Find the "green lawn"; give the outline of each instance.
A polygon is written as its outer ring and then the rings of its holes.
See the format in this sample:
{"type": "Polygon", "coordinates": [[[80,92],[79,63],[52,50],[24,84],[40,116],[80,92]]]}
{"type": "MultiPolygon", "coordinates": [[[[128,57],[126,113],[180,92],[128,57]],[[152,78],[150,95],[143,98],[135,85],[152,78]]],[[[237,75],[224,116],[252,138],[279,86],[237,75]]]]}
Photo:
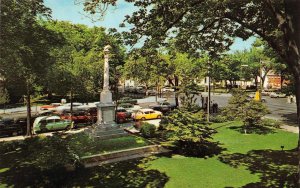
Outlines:
{"type": "Polygon", "coordinates": [[[297,144],[297,134],[290,133],[279,130],[270,130],[261,134],[243,134],[235,128],[242,123],[234,122],[211,125],[217,129],[218,133],[214,136],[215,140],[220,142],[220,146],[227,149],[215,157],[204,159],[187,157],[176,155],[169,157],[162,157],[150,162],[149,169],[156,170],[164,173],[170,178],[166,183],[166,187],[243,187],[281,187],[293,184],[296,180],[295,174],[297,171],[297,154],[291,150],[295,148],[297,144]],[[285,151],[280,151],[283,144],[285,151]]]}
{"type": "MultiPolygon", "coordinates": [[[[203,158],[189,157],[178,155],[168,155],[120,162],[87,169],[80,168],[72,172],[66,172],[63,168],[44,169],[40,166],[44,163],[31,163],[32,156],[38,156],[27,152],[36,150],[36,148],[26,147],[20,143],[12,143],[6,144],[0,143],[0,186],[7,186],[24,187],[34,185],[38,187],[55,187],[59,186],[74,187],[85,187],[89,186],[100,187],[206,187],[210,188],[229,187],[295,187],[297,167],[297,154],[293,149],[296,147],[298,135],[293,133],[286,132],[279,130],[255,130],[257,134],[245,134],[241,131],[239,122],[233,122],[229,123],[215,124],[211,125],[219,132],[213,137],[219,142],[219,146],[223,149],[222,153],[210,158],[203,158]],[[284,150],[280,151],[283,144],[284,150]]],[[[124,138],[113,140],[99,144],[95,144],[94,149],[102,147],[102,152],[105,152],[129,145],[148,143],[140,139],[135,140],[124,138]]],[[[92,144],[86,142],[84,137],[80,139],[71,147],[79,149],[82,154],[93,151],[92,144]]],[[[59,148],[64,151],[68,149],[58,146],[63,143],[55,143],[52,147],[37,150],[39,151],[60,153],[59,148]]],[[[59,159],[63,159],[62,157],[54,155],[59,159]]]]}

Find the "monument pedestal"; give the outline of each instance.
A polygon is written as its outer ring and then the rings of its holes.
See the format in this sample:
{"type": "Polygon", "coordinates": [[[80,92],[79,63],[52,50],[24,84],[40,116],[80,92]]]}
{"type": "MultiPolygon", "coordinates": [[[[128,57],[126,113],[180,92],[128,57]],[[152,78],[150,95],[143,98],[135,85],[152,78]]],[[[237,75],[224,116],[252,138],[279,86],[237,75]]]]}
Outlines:
{"type": "Polygon", "coordinates": [[[98,109],[97,120],[98,118],[97,123],[93,125],[93,127],[88,130],[87,129],[88,134],[92,136],[94,138],[105,139],[109,139],[113,138],[127,135],[127,134],[124,130],[124,128],[119,125],[115,122],[115,104],[111,103],[110,104],[104,103],[100,102],[102,103],[100,103],[96,105],[98,109]]]}
{"type": "Polygon", "coordinates": [[[115,124],[115,104],[111,103],[103,103],[101,102],[95,106],[97,106],[98,113],[97,114],[97,125],[100,125],[100,127],[103,123],[103,125],[110,124],[115,124]]]}

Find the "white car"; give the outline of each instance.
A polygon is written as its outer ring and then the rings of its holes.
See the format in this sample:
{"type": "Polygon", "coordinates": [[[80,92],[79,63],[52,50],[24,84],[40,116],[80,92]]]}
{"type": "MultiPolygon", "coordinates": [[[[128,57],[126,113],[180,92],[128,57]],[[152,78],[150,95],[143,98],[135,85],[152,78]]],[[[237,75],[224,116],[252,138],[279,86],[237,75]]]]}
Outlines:
{"type": "MultiPolygon", "coordinates": [[[[71,106],[71,103],[67,103],[63,105],[56,108],[55,110],[59,113],[60,113],[66,110],[70,110],[71,106]]],[[[79,109],[81,107],[85,108],[83,107],[85,107],[82,103],[74,102],[73,105],[73,109],[79,109]]]]}
{"type": "Polygon", "coordinates": [[[274,92],[270,93],[269,97],[270,96],[272,98],[282,98],[286,97],[286,94],[283,93],[274,92]]]}
{"type": "Polygon", "coordinates": [[[174,89],[169,87],[165,87],[160,90],[163,92],[174,92],[174,89]]]}
{"type": "Polygon", "coordinates": [[[120,104],[117,106],[125,109],[129,112],[133,113],[141,109],[142,107],[138,105],[134,105],[129,103],[124,103],[120,104]]]}

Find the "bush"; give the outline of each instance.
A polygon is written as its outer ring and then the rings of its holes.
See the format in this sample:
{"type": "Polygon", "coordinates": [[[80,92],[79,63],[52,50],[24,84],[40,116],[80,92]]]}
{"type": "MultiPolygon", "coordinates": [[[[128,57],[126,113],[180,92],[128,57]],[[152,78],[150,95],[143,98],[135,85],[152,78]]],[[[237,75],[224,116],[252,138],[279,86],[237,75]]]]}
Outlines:
{"type": "Polygon", "coordinates": [[[261,122],[261,118],[267,114],[268,112],[267,107],[266,109],[265,105],[258,101],[250,100],[248,99],[246,94],[244,91],[238,90],[232,90],[232,97],[230,98],[227,106],[222,113],[225,115],[230,119],[239,119],[243,121],[245,126],[250,126],[259,125],[261,122]]]}
{"type": "Polygon", "coordinates": [[[148,123],[146,123],[146,122],[142,124],[140,131],[143,136],[149,138],[154,137],[155,135],[156,126],[152,124],[148,123]]]}
{"type": "Polygon", "coordinates": [[[177,110],[172,111],[170,115],[164,116],[160,124],[159,130],[161,130],[163,137],[169,141],[173,141],[176,147],[174,150],[182,154],[193,156],[202,156],[207,154],[205,147],[213,143],[212,134],[214,134],[216,131],[208,126],[204,119],[204,113],[200,111],[200,112],[196,113],[192,113],[186,110],[177,110]]]}
{"type": "Polygon", "coordinates": [[[276,120],[265,118],[266,119],[262,119],[261,124],[263,126],[272,127],[279,128],[280,126],[280,122],[276,120]]]}
{"type": "Polygon", "coordinates": [[[215,115],[217,116],[212,116],[210,119],[211,122],[220,123],[222,123],[228,121],[228,118],[226,116],[220,115],[215,115]]]}

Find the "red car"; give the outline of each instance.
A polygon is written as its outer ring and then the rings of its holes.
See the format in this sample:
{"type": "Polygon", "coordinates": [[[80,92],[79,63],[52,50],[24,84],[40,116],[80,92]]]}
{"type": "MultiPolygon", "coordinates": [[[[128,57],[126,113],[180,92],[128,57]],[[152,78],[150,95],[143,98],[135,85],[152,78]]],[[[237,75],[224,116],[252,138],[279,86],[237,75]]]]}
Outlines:
{"type": "MultiPolygon", "coordinates": [[[[117,110],[116,115],[116,122],[119,123],[123,123],[127,121],[128,117],[128,112],[118,112],[117,110]]],[[[92,122],[93,123],[97,122],[97,109],[96,107],[92,107],[92,108],[87,109],[87,111],[86,111],[92,122]]]]}
{"type": "Polygon", "coordinates": [[[119,123],[123,123],[127,121],[127,116],[126,112],[116,112],[116,122],[119,123]]]}
{"type": "Polygon", "coordinates": [[[97,121],[97,108],[96,107],[92,107],[92,108],[87,109],[87,113],[90,117],[92,119],[92,123],[96,123],[97,121]]]}
{"type": "Polygon", "coordinates": [[[62,105],[59,103],[52,103],[49,105],[44,105],[40,107],[40,110],[53,110],[57,107],[62,105]]]}
{"type": "Polygon", "coordinates": [[[74,111],[71,117],[71,113],[69,111],[65,111],[61,114],[60,118],[62,119],[66,119],[71,120],[74,122],[75,127],[80,127],[78,126],[83,125],[92,124],[92,116],[90,115],[85,111],[74,111]]]}

